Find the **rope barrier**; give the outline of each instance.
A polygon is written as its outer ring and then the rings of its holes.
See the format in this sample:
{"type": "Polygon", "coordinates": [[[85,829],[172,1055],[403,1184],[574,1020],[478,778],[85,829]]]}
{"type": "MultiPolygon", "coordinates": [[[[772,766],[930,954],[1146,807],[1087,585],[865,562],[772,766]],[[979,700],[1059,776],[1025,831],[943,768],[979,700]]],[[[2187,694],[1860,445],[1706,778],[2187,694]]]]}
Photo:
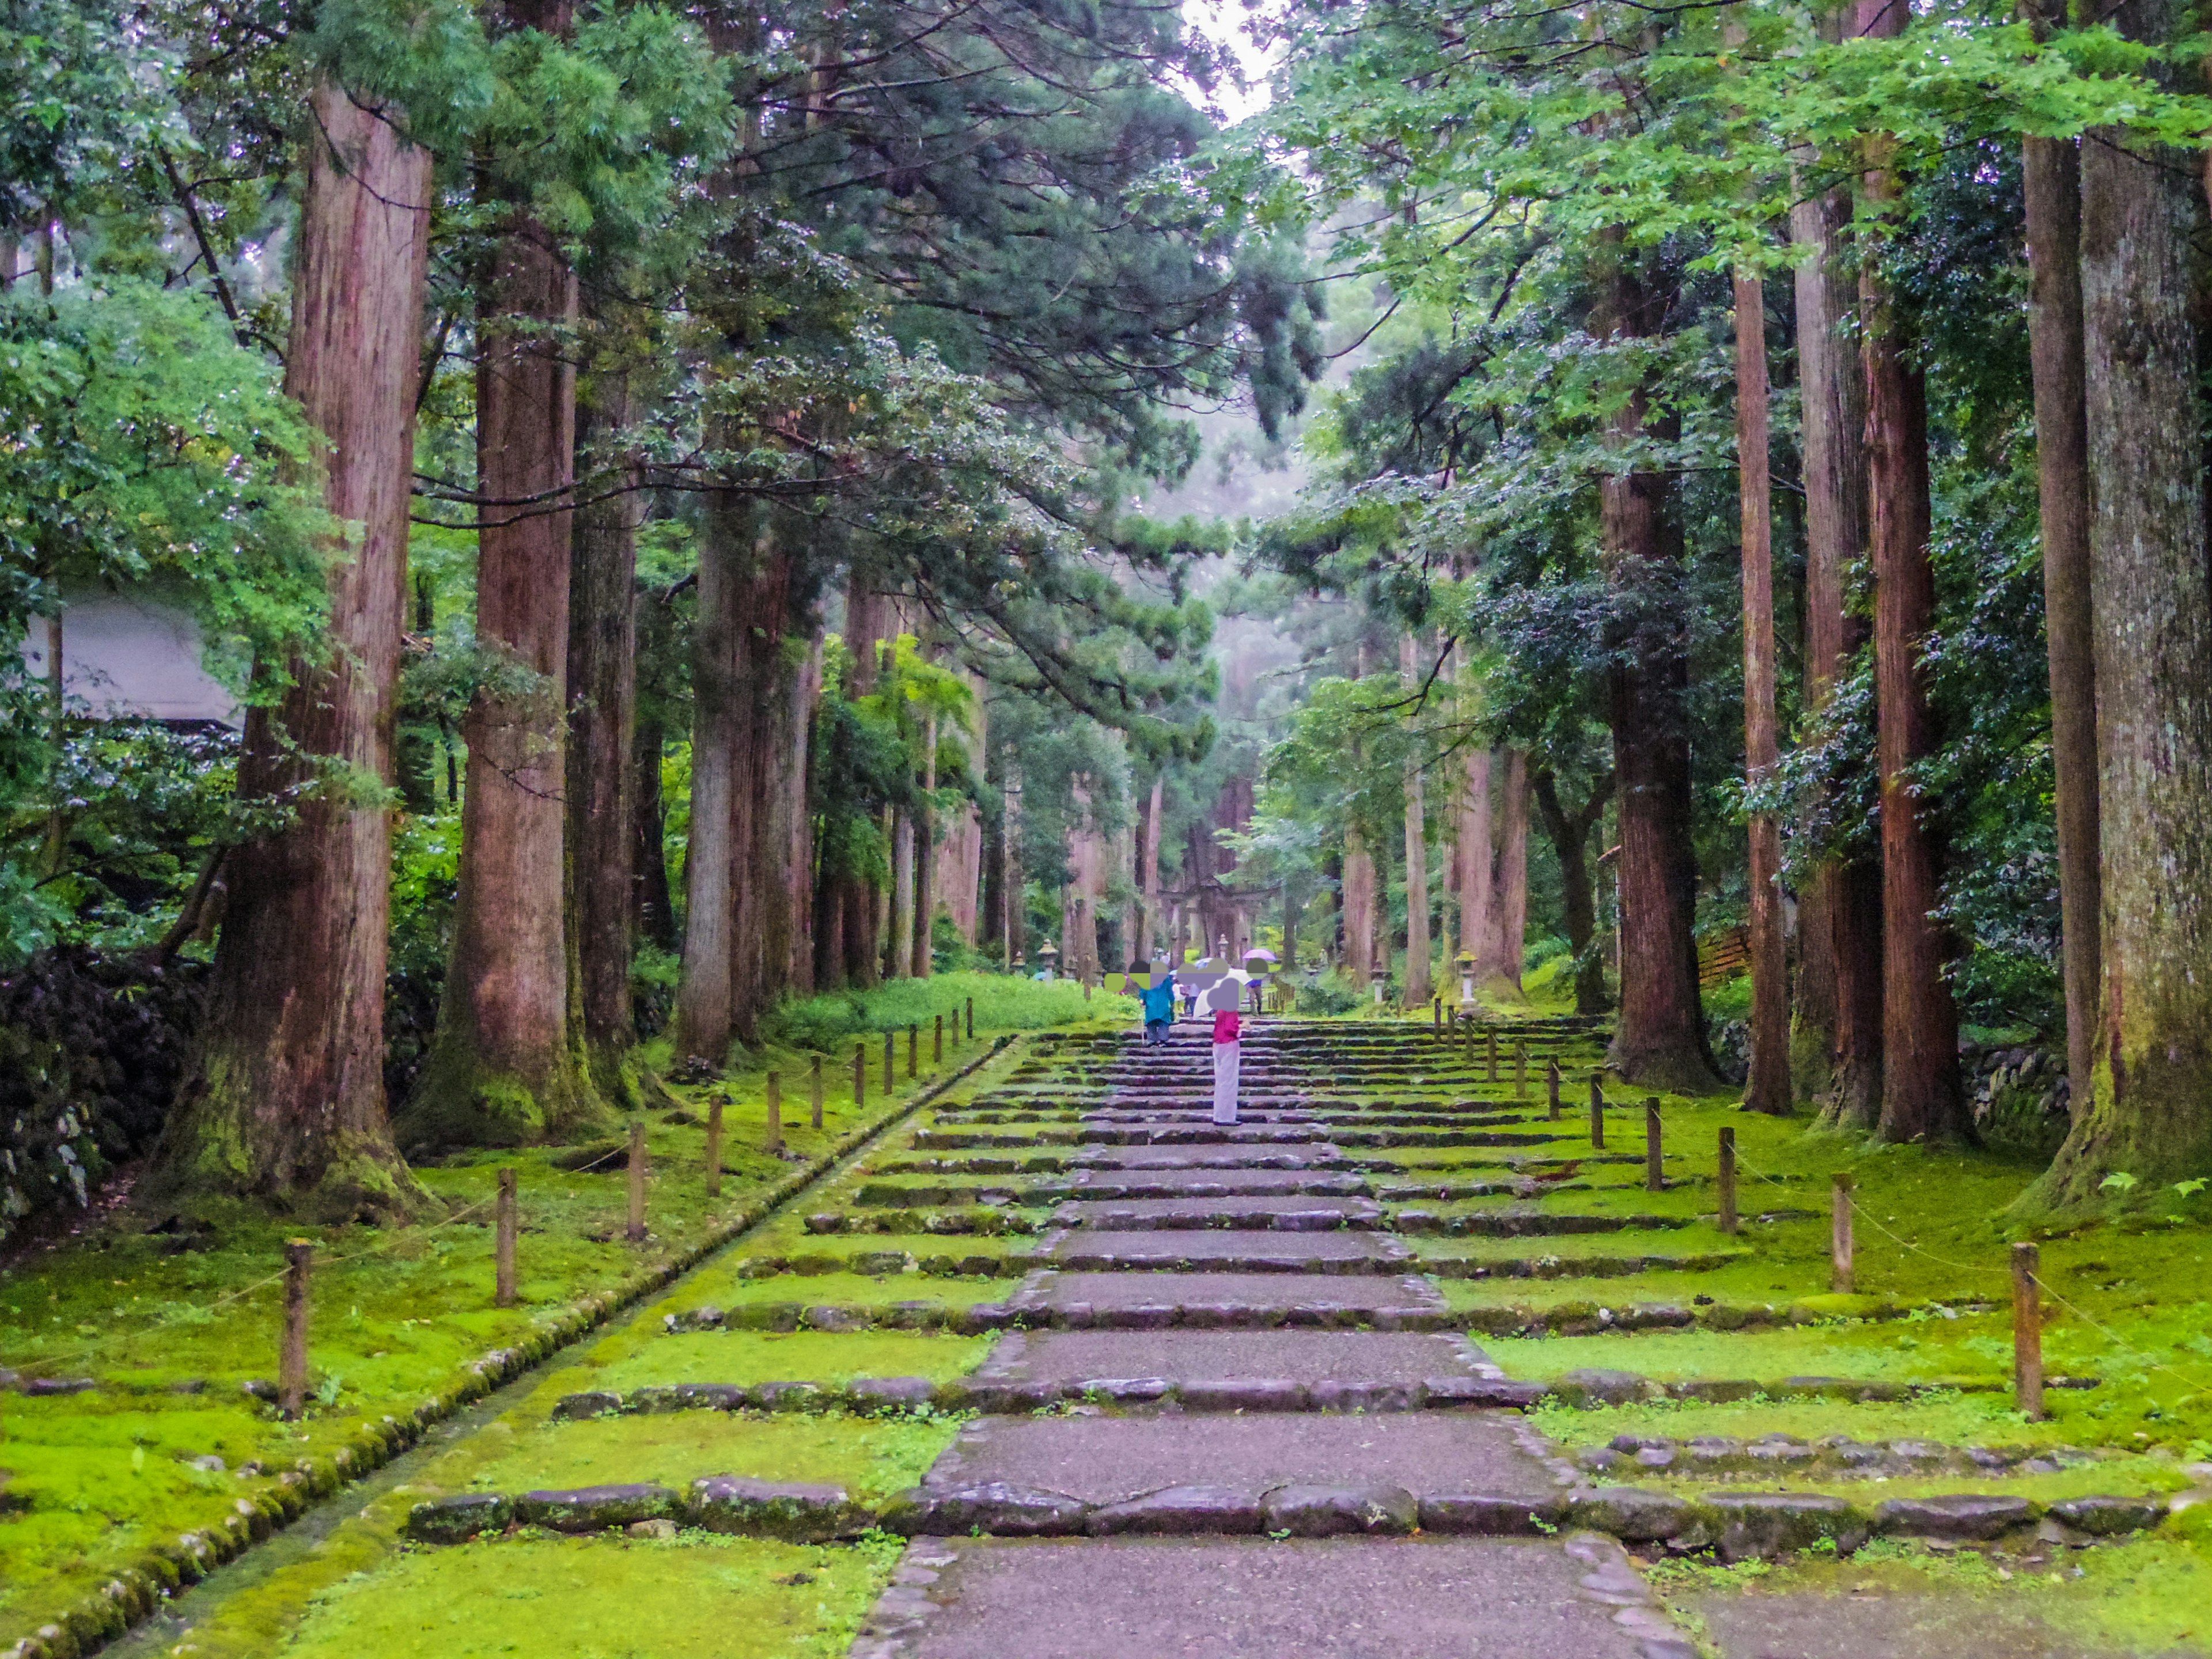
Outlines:
{"type": "MultiPolygon", "coordinates": [[[[2104,1335],[2119,1352],[2148,1370],[2162,1372],[2192,1389],[2212,1385],[2212,1378],[2195,1377],[2132,1346],[2123,1336],[2051,1285],[2040,1273],[2035,1280],[2039,1292],[2070,1313],[2083,1324],[2104,1335]]],[[[1846,1198],[1853,1214],[1862,1218],[1904,1251],[1914,1253],[1952,1271],[2010,1280],[2010,1270],[1954,1261],[1895,1233],[1864,1207],[1854,1193],[1846,1198]]],[[[1747,1164],[1738,1152],[1738,1166],[1778,1188],[1786,1184],[1747,1164]]]]}

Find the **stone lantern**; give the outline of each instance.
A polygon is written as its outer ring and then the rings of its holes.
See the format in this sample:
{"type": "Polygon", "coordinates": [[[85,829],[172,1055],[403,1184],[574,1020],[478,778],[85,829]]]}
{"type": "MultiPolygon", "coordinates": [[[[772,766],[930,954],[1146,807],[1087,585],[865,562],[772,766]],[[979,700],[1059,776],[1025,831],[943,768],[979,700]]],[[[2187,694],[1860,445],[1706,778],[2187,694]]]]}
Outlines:
{"type": "Polygon", "coordinates": [[[1378,964],[1370,972],[1374,1002],[1379,1006],[1385,1002],[1389,971],[1387,967],[1378,964]]]}
{"type": "Polygon", "coordinates": [[[1460,1001],[1462,1011],[1471,1015],[1475,1008],[1475,972],[1478,961],[1472,952],[1462,951],[1455,960],[1460,976],[1460,1001]]]}
{"type": "Polygon", "coordinates": [[[1060,954],[1048,938],[1041,944],[1037,952],[1037,958],[1042,971],[1048,980],[1053,979],[1055,975],[1060,954]]]}

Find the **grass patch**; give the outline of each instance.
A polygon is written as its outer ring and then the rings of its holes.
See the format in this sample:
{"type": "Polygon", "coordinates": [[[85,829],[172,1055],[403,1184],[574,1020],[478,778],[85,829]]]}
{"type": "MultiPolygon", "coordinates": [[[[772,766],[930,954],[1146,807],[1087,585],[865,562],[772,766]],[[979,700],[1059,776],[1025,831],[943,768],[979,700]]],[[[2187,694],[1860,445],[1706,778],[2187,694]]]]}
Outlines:
{"type": "Polygon", "coordinates": [[[798,1547],[694,1534],[672,1540],[530,1539],[408,1553],[317,1596],[305,1623],[279,1652],[286,1659],[483,1659],[511,1653],[549,1659],[828,1659],[843,1653],[897,1558],[899,1545],[889,1540],[852,1547],[798,1547]]]}
{"type": "Polygon", "coordinates": [[[470,1481],[472,1490],[505,1492],[655,1481],[683,1492],[694,1479],[719,1474],[840,1485],[863,1499],[882,1499],[915,1484],[957,1431],[952,1419],[687,1412],[595,1419],[551,1425],[520,1437],[511,1450],[477,1468],[470,1481]]]}
{"type": "Polygon", "coordinates": [[[662,1337],[652,1346],[601,1368],[580,1386],[624,1392],[651,1383],[711,1382],[747,1385],[781,1381],[804,1381],[841,1386],[857,1378],[917,1376],[944,1382],[966,1375],[981,1364],[998,1339],[878,1332],[837,1334],[808,1332],[785,1334],[734,1332],[708,1332],[662,1337]]]}

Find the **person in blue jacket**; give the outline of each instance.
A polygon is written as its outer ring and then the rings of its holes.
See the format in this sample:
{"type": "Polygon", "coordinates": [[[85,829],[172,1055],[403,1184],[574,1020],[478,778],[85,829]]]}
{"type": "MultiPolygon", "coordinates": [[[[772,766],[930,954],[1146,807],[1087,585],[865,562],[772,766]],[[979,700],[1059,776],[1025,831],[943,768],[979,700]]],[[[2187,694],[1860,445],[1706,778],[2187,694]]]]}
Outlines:
{"type": "Polygon", "coordinates": [[[1172,973],[1139,967],[1132,969],[1133,978],[1140,975],[1150,982],[1138,993],[1144,1019],[1143,1041],[1148,1047],[1166,1043],[1175,1013],[1176,987],[1172,973]]]}

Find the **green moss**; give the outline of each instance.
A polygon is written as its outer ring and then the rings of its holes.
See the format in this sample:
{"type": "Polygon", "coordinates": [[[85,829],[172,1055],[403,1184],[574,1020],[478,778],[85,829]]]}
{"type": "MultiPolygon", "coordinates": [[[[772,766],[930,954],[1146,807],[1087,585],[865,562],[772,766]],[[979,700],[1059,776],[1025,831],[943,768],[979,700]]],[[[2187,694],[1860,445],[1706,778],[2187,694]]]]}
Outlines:
{"type": "Polygon", "coordinates": [[[893,1540],[844,1547],[807,1547],[690,1534],[678,1540],[547,1540],[486,1543],[405,1554],[319,1595],[298,1633],[278,1650],[283,1659],[469,1659],[516,1653],[539,1659],[828,1659],[844,1651],[897,1558],[893,1540]]]}
{"type": "Polygon", "coordinates": [[[726,1474],[840,1485],[863,1499],[881,1499],[915,1484],[957,1431],[951,1419],[687,1412],[595,1419],[555,1424],[520,1435],[512,1450],[476,1468],[469,1484],[477,1491],[510,1492],[651,1480],[684,1491],[695,1478],[726,1474]]]}
{"type": "Polygon", "coordinates": [[[878,1332],[835,1335],[809,1331],[786,1334],[711,1331],[659,1338],[652,1347],[614,1360],[576,1385],[623,1392],[651,1383],[712,1382],[749,1384],[790,1379],[841,1385],[860,1377],[921,1376],[939,1382],[964,1376],[982,1362],[997,1340],[991,1337],[966,1338],[878,1332]]]}

